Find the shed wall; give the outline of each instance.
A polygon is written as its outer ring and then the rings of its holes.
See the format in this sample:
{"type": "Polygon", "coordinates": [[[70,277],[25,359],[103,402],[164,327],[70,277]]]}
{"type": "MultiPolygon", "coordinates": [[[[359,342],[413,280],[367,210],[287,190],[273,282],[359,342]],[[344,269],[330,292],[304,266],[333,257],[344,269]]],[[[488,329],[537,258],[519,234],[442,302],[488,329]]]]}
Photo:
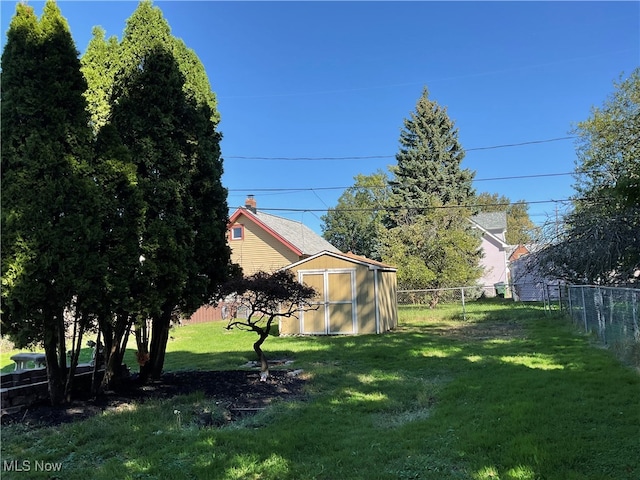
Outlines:
{"type": "Polygon", "coordinates": [[[379,297],[380,311],[380,325],[381,331],[387,331],[396,328],[398,324],[397,293],[397,276],[395,272],[380,272],[380,276],[381,280],[380,285],[380,293],[379,297]]]}
{"type": "MultiPolygon", "coordinates": [[[[376,299],[375,278],[375,272],[365,265],[328,255],[324,255],[308,261],[291,269],[296,275],[300,272],[317,271],[328,271],[342,269],[350,269],[355,270],[356,291],[356,314],[357,320],[355,334],[376,333],[376,304],[380,310],[380,331],[385,331],[395,327],[397,323],[397,285],[395,272],[388,272],[378,271],[378,295],[376,299]]],[[[280,332],[284,334],[295,334],[300,333],[300,321],[296,319],[282,319],[280,326],[280,332]]],[[[346,285],[329,282],[330,291],[328,296],[342,298],[347,290],[346,285]]],[[[349,322],[351,319],[338,319],[331,316],[331,324],[349,322]]]]}

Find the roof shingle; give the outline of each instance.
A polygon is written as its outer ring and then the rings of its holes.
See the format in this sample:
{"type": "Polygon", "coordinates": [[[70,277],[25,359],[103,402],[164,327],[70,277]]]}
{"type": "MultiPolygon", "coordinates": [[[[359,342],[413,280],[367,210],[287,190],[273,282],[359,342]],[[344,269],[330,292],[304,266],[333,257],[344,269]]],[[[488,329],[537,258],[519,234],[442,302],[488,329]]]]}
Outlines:
{"type": "Polygon", "coordinates": [[[301,251],[303,255],[312,255],[325,250],[340,253],[340,251],[326,240],[302,223],[262,212],[258,210],[255,214],[245,208],[243,213],[254,216],[261,222],[293,245],[301,251]]]}

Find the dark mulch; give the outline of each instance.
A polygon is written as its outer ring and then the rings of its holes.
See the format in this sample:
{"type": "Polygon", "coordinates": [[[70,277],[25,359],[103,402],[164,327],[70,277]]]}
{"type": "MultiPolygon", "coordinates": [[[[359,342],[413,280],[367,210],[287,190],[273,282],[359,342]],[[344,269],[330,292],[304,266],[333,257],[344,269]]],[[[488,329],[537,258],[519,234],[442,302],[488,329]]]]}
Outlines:
{"type": "Polygon", "coordinates": [[[305,378],[299,371],[281,370],[271,370],[269,379],[260,382],[260,375],[258,371],[233,370],[231,371],[184,371],[164,374],[161,380],[141,385],[133,378],[122,388],[115,392],[108,392],[96,399],[76,399],[70,405],[55,408],[45,403],[35,404],[22,411],[2,416],[1,423],[5,425],[20,423],[31,427],[52,426],[84,419],[106,411],[118,410],[128,405],[154,399],[166,399],[179,395],[201,392],[208,398],[213,399],[228,411],[228,419],[232,421],[256,412],[270,404],[275,400],[294,400],[302,397],[305,378]]]}

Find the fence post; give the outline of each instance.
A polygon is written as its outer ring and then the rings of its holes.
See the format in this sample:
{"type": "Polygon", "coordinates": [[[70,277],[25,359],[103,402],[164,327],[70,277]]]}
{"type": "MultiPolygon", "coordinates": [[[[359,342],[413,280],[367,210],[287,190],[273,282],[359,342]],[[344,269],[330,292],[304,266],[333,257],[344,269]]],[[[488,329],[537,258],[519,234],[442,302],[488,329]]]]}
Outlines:
{"type": "Polygon", "coordinates": [[[462,302],[463,316],[463,320],[466,321],[466,317],[465,300],[464,291],[464,287],[461,287],[461,296],[462,302]]]}
{"type": "Polygon", "coordinates": [[[582,301],[583,315],[584,324],[585,328],[585,332],[588,332],[588,327],[586,309],[586,305],[584,293],[584,286],[580,286],[581,292],[582,301]]]}
{"type": "Polygon", "coordinates": [[[632,295],[632,315],[634,331],[634,338],[638,341],[640,341],[640,327],[638,324],[638,313],[637,300],[637,296],[632,292],[631,297],[632,295]]]}
{"type": "Polygon", "coordinates": [[[602,342],[606,344],[607,340],[606,329],[606,319],[604,311],[604,297],[600,286],[595,287],[594,300],[594,304],[596,308],[596,312],[598,324],[598,334],[602,342]]]}
{"type": "Polygon", "coordinates": [[[562,285],[558,284],[557,287],[558,294],[559,308],[561,312],[564,310],[563,305],[562,285]]]}

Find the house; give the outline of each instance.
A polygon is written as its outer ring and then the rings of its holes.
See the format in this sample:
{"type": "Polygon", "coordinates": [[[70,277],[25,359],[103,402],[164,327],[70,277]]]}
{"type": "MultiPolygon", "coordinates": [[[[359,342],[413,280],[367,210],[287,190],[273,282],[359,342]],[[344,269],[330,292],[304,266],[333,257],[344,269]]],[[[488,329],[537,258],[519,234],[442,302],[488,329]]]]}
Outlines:
{"type": "Polygon", "coordinates": [[[480,213],[472,217],[471,221],[474,227],[478,229],[482,234],[482,238],[481,249],[483,253],[483,257],[480,261],[483,268],[484,272],[479,282],[484,288],[486,296],[494,296],[496,291],[495,285],[500,283],[505,284],[509,283],[509,279],[508,256],[509,246],[506,241],[507,222],[506,217],[506,212],[491,212],[489,213],[480,213]]]}
{"type": "MultiPolygon", "coordinates": [[[[302,223],[262,212],[258,211],[257,204],[254,195],[249,195],[245,201],[245,205],[236,209],[229,218],[227,240],[231,250],[231,260],[242,267],[244,276],[261,271],[272,272],[322,251],[339,252],[335,247],[302,223]]],[[[205,323],[225,319],[225,308],[205,305],[197,310],[189,319],[184,320],[183,324],[205,323]]]]}
{"type": "Polygon", "coordinates": [[[383,263],[349,253],[341,253],[333,251],[323,251],[285,267],[297,275],[298,280],[316,289],[319,294],[315,301],[317,309],[299,313],[299,318],[282,318],[279,327],[280,334],[301,334],[320,335],[382,333],[394,328],[398,325],[397,302],[397,286],[396,269],[383,263]]]}
{"type": "Polygon", "coordinates": [[[556,279],[546,277],[540,270],[537,263],[536,255],[529,255],[539,251],[543,246],[533,244],[531,245],[520,245],[515,248],[509,257],[511,277],[510,282],[514,300],[519,301],[550,301],[557,300],[561,294],[561,288],[562,282],[556,279]]]}
{"type": "Polygon", "coordinates": [[[229,221],[228,242],[231,249],[231,261],[241,266],[245,275],[250,275],[258,271],[274,271],[322,251],[338,253],[338,249],[308,227],[299,222],[258,211],[257,203],[253,195],[249,195],[245,202],[245,206],[237,209],[231,216],[229,221]]]}
{"type": "MultiPolygon", "coordinates": [[[[315,288],[319,293],[317,310],[301,312],[299,318],[280,319],[280,334],[342,334],[381,333],[397,327],[397,284],[395,268],[367,258],[340,251],[312,230],[301,223],[259,211],[254,197],[249,194],[244,206],[239,208],[229,217],[228,240],[231,251],[231,260],[242,267],[244,275],[250,275],[259,271],[291,270],[300,281],[315,288]]],[[[203,306],[186,323],[195,323],[223,319],[222,307],[203,306]]]]}
{"type": "Polygon", "coordinates": [[[529,246],[522,244],[511,247],[508,258],[509,263],[516,261],[521,257],[530,253],[531,249],[530,244],[529,246]]]}

